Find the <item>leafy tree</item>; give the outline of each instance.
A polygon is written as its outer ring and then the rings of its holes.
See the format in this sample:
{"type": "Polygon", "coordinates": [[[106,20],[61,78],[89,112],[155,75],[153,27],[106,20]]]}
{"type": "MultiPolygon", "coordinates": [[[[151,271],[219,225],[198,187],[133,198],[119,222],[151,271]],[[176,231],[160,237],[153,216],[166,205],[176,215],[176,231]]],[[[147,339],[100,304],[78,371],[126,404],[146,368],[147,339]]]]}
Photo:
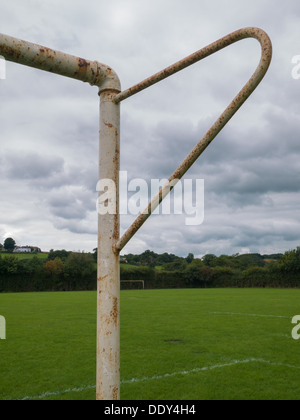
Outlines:
{"type": "Polygon", "coordinates": [[[184,276],[185,278],[186,284],[191,286],[195,286],[199,284],[200,274],[200,269],[204,267],[204,263],[199,259],[195,259],[189,264],[188,264],[184,272],[184,276]]]}
{"type": "Polygon", "coordinates": [[[212,268],[205,266],[204,267],[200,267],[199,272],[199,283],[197,283],[203,287],[209,287],[212,281],[214,272],[212,268]]]}
{"type": "Polygon", "coordinates": [[[288,273],[299,274],[300,272],[300,247],[296,247],[298,248],[295,250],[289,251],[282,255],[278,263],[278,267],[280,271],[288,273]]]}
{"type": "Polygon", "coordinates": [[[253,267],[263,267],[265,266],[265,262],[264,257],[259,254],[244,254],[236,257],[235,260],[237,263],[237,265],[240,269],[245,270],[248,268],[253,267]]]}
{"type": "Polygon", "coordinates": [[[3,266],[2,268],[4,272],[4,273],[11,274],[18,274],[21,270],[21,263],[17,257],[13,255],[3,258],[2,264],[3,266]]]}
{"type": "Polygon", "coordinates": [[[194,254],[190,253],[189,253],[186,259],[186,260],[188,264],[192,263],[192,262],[194,259],[194,254]]]}
{"type": "Polygon", "coordinates": [[[64,265],[61,259],[57,257],[55,260],[51,260],[46,262],[44,266],[45,272],[49,275],[54,276],[58,276],[64,273],[64,265]]]}
{"type": "Polygon", "coordinates": [[[232,259],[233,261],[233,258],[229,256],[226,255],[222,255],[218,257],[214,260],[214,267],[231,267],[233,264],[232,259]]]}
{"type": "Polygon", "coordinates": [[[65,250],[55,250],[51,249],[48,255],[48,261],[53,260],[55,260],[57,258],[64,262],[68,257],[68,256],[72,253],[65,250]]]}
{"type": "Polygon", "coordinates": [[[209,267],[214,267],[216,266],[217,258],[214,254],[209,254],[205,255],[202,259],[202,260],[204,264],[205,265],[209,267]]]}
{"type": "Polygon", "coordinates": [[[268,272],[265,268],[261,267],[251,267],[246,270],[243,273],[244,287],[265,287],[267,284],[268,276],[268,272]]]}
{"type": "Polygon", "coordinates": [[[168,271],[172,271],[183,270],[185,269],[187,265],[187,261],[183,258],[178,258],[176,261],[164,264],[163,267],[164,270],[168,271]]]}
{"type": "Polygon", "coordinates": [[[178,257],[173,254],[163,253],[165,254],[162,254],[158,255],[157,261],[157,265],[162,265],[166,263],[173,262],[178,258],[178,257]]]}
{"type": "Polygon", "coordinates": [[[155,267],[158,255],[152,251],[148,250],[147,249],[140,257],[140,261],[141,265],[147,265],[151,267],[155,267]]]}
{"type": "Polygon", "coordinates": [[[156,266],[163,266],[168,263],[178,262],[178,260],[181,260],[186,262],[186,259],[184,258],[179,257],[173,254],[164,253],[162,254],[157,254],[152,251],[148,250],[146,251],[140,255],[128,254],[124,256],[130,265],[145,266],[147,266],[153,268],[156,266]]]}
{"type": "Polygon", "coordinates": [[[94,265],[95,265],[93,257],[91,254],[75,253],[71,253],[68,257],[65,262],[65,275],[75,279],[78,278],[83,278],[92,275],[95,270],[94,265]]]}
{"type": "Polygon", "coordinates": [[[235,274],[240,272],[236,271],[236,273],[233,268],[229,267],[225,267],[219,266],[213,269],[214,273],[213,277],[214,285],[216,285],[216,287],[235,287],[237,286],[237,282],[235,278],[235,274]]]}
{"type": "Polygon", "coordinates": [[[14,249],[16,245],[16,243],[13,238],[7,238],[4,243],[4,247],[7,252],[13,252],[14,249]]]}
{"type": "Polygon", "coordinates": [[[6,273],[5,272],[5,268],[4,257],[3,259],[0,253],[0,274],[6,273]]]}
{"type": "Polygon", "coordinates": [[[31,275],[37,274],[35,275],[42,275],[42,274],[44,267],[44,261],[36,256],[34,256],[34,257],[27,260],[26,259],[25,266],[25,272],[31,275]]]}

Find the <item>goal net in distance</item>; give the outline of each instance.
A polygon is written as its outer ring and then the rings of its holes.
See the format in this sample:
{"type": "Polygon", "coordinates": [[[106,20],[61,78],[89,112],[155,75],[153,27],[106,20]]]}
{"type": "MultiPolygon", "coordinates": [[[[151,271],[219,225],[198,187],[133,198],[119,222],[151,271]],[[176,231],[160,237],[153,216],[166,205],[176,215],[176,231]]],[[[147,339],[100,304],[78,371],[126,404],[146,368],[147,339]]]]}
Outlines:
{"type": "Polygon", "coordinates": [[[121,283],[121,290],[138,290],[143,289],[143,291],[145,287],[144,283],[144,280],[123,280],[119,283],[121,283]]]}

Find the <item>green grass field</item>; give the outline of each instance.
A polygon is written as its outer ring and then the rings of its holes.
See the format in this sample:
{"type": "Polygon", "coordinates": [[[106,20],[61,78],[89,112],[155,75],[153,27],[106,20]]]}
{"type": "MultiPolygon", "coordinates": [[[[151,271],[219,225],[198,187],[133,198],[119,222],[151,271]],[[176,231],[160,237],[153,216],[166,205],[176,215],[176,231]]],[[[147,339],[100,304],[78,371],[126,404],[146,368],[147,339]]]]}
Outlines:
{"type": "MultiPolygon", "coordinates": [[[[294,315],[300,315],[300,290],[244,289],[193,289],[179,290],[121,291],[121,398],[127,400],[243,400],[254,399],[283,400],[298,400],[300,396],[300,341],[293,340],[291,334],[293,326],[291,320],[294,315]]],[[[91,292],[59,293],[0,294],[0,314],[6,318],[6,340],[0,340],[0,399],[95,400],[96,330],[96,292],[91,292]]]]}
{"type": "Polygon", "coordinates": [[[35,257],[39,258],[37,259],[42,259],[46,260],[48,258],[48,254],[46,253],[31,253],[33,254],[27,253],[9,253],[1,252],[0,254],[2,258],[11,257],[16,257],[20,260],[29,260],[34,258],[35,257]]]}

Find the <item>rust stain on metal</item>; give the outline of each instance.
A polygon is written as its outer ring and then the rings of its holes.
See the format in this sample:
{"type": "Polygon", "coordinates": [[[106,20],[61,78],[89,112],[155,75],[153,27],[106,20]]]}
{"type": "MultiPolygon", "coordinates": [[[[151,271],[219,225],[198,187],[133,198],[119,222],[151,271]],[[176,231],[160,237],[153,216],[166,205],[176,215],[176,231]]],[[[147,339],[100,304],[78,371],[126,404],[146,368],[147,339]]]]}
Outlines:
{"type": "Polygon", "coordinates": [[[118,397],[119,391],[118,387],[114,387],[112,392],[113,400],[118,400],[118,397]]]}
{"type": "MultiPolygon", "coordinates": [[[[104,397],[103,392],[99,391],[97,391],[96,395],[96,399],[99,401],[100,401],[105,399],[105,395],[104,397]]],[[[100,389],[103,389],[103,385],[101,382],[101,386],[100,389]]]]}
{"type": "MultiPolygon", "coordinates": [[[[101,282],[106,281],[104,280],[110,276],[106,275],[99,278],[100,283],[101,282]]],[[[100,292],[101,294],[101,291],[100,292]]]]}
{"type": "Polygon", "coordinates": [[[119,224],[120,226],[119,217],[117,214],[116,217],[114,219],[114,224],[113,237],[114,241],[113,248],[113,253],[117,255],[119,254],[119,250],[117,249],[116,245],[120,237],[120,229],[119,224]]]}
{"type": "Polygon", "coordinates": [[[44,54],[46,54],[49,58],[53,58],[56,54],[56,51],[46,47],[40,47],[39,49],[39,53],[44,54]]]}
{"type": "Polygon", "coordinates": [[[118,318],[119,314],[118,305],[118,300],[115,296],[113,299],[113,307],[110,313],[110,316],[112,321],[115,326],[115,328],[118,324],[118,318]]]}
{"type": "Polygon", "coordinates": [[[87,61],[87,60],[80,58],[78,58],[78,66],[81,68],[86,68],[90,67],[90,62],[87,61]]]}
{"type": "Polygon", "coordinates": [[[120,82],[116,73],[109,67],[96,61],[91,61],[58,51],[36,44],[5,35],[0,34],[0,55],[3,55],[7,61],[11,61],[31,67],[83,81],[89,83],[93,86],[98,86],[100,89],[104,84],[106,89],[111,89],[115,92],[120,92],[120,82]]]}

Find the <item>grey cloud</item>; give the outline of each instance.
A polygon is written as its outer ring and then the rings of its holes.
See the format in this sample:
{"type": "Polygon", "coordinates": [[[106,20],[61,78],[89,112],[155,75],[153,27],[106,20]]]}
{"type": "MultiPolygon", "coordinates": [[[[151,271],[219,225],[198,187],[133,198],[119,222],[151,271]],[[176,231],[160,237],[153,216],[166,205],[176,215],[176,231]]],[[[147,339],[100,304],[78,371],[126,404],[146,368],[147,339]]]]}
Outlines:
{"type": "Polygon", "coordinates": [[[235,194],[241,197],[252,196],[261,196],[273,192],[299,192],[300,188],[300,181],[299,166],[297,157],[293,156],[286,159],[254,159],[247,162],[234,162],[218,166],[217,173],[207,173],[205,178],[209,191],[216,193],[222,196],[227,195],[233,196],[235,194]]]}
{"type": "Polygon", "coordinates": [[[24,181],[29,182],[31,186],[39,190],[46,190],[57,189],[63,186],[78,185],[89,189],[95,191],[98,178],[98,167],[97,162],[91,162],[88,158],[85,165],[80,165],[80,157],[73,165],[71,162],[67,164],[65,159],[58,156],[50,156],[34,153],[20,153],[19,151],[15,153],[9,152],[1,159],[2,163],[1,167],[3,175],[8,179],[24,181]]]}
{"type": "Polygon", "coordinates": [[[72,186],[77,187],[84,188],[92,192],[96,191],[96,186],[98,178],[97,175],[98,170],[97,166],[92,164],[83,167],[76,165],[65,165],[64,170],[62,173],[56,172],[54,173],[46,179],[40,179],[36,178],[32,183],[32,184],[36,189],[45,191],[58,190],[62,187],[72,186]]]}
{"type": "Polygon", "coordinates": [[[65,187],[58,190],[53,191],[48,195],[46,199],[50,209],[50,212],[54,215],[64,219],[79,219],[84,220],[88,211],[95,211],[96,207],[96,194],[92,194],[91,192],[78,187],[76,188],[65,187]]]}
{"type": "Polygon", "coordinates": [[[49,157],[34,153],[25,153],[21,155],[19,151],[18,153],[14,154],[8,154],[5,158],[6,173],[9,178],[17,180],[26,180],[45,179],[51,176],[56,173],[60,173],[63,171],[64,161],[62,158],[56,157],[49,157]]]}
{"type": "Polygon", "coordinates": [[[53,223],[56,228],[60,231],[64,231],[62,230],[68,231],[74,234],[85,235],[94,235],[95,241],[94,247],[96,247],[97,228],[96,217],[93,221],[93,223],[85,221],[86,220],[69,220],[57,218],[58,219],[54,219],[53,223]]]}
{"type": "MultiPolygon", "coordinates": [[[[282,2],[272,0],[247,2],[235,0],[202,2],[190,0],[188,7],[180,0],[153,1],[147,4],[139,0],[117,1],[104,5],[88,0],[83,4],[75,0],[45,2],[16,0],[13,5],[7,2],[2,5],[0,21],[3,32],[83,57],[98,60],[111,66],[118,72],[124,89],[130,86],[224,35],[243,26],[260,26],[270,34],[274,47],[274,59],[266,78],[255,93],[208,148],[186,176],[205,179],[205,220],[202,226],[191,228],[184,225],[184,217],[154,217],[148,221],[131,243],[131,251],[150,249],[184,255],[192,251],[196,255],[208,252],[233,254],[241,249],[282,251],[295,245],[300,232],[297,216],[299,212],[299,182],[300,128],[298,90],[300,82],[291,78],[291,57],[300,53],[298,42],[300,6],[296,1],[282,2]]],[[[97,218],[95,209],[96,185],[98,177],[98,143],[99,99],[96,89],[67,79],[8,63],[7,81],[1,81],[0,141],[1,199],[8,214],[10,208],[7,203],[12,199],[11,189],[17,196],[26,190],[27,213],[36,219],[30,223],[31,235],[41,240],[40,246],[45,249],[55,247],[55,237],[61,247],[83,249],[96,240],[97,218]],[[47,217],[47,232],[40,232],[43,218],[47,217]]],[[[121,170],[128,170],[128,178],[166,178],[172,173],[208,129],[254,69],[258,60],[259,46],[254,40],[247,40],[220,53],[123,103],[121,131],[121,170]]],[[[0,225],[0,232],[17,232],[21,240],[31,242],[20,208],[13,219],[3,215],[0,225]]],[[[123,230],[129,224],[131,217],[125,216],[121,218],[123,230]]]]}

